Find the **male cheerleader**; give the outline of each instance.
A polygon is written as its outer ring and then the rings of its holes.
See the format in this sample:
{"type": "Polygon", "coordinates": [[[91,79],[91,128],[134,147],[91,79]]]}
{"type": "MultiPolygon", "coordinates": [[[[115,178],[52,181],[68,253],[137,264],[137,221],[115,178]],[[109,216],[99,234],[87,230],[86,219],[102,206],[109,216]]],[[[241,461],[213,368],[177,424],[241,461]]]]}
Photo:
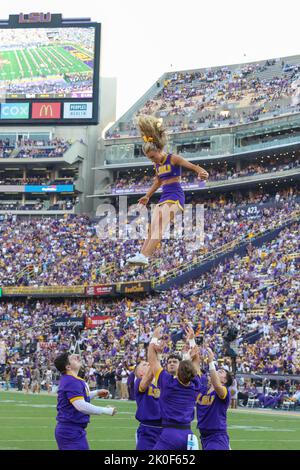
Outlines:
{"type": "Polygon", "coordinates": [[[143,361],[135,368],[135,374],[136,378],[134,386],[135,399],[137,404],[136,418],[140,423],[136,435],[136,450],[151,450],[155,445],[162,431],[161,420],[161,413],[159,399],[160,395],[160,391],[156,383],[153,379],[153,374],[147,361],[143,361]]]}
{"type": "MultiPolygon", "coordinates": [[[[164,370],[161,366],[158,354],[160,350],[160,345],[159,340],[161,336],[161,328],[157,327],[153,334],[153,337],[149,345],[148,354],[148,358],[151,369],[161,393],[160,400],[162,419],[162,425],[163,429],[153,450],[186,450],[188,442],[193,436],[191,429],[191,423],[194,417],[194,409],[197,395],[201,389],[201,381],[196,369],[191,360],[185,360],[180,362],[176,377],[164,370]]],[[[198,351],[196,347],[196,355],[198,355],[198,351]]],[[[198,363],[201,358],[198,357],[198,363]]]]}
{"type": "Polygon", "coordinates": [[[59,355],[54,362],[56,368],[62,374],[60,379],[58,391],[57,418],[57,425],[55,431],[55,436],[59,450],[89,450],[89,447],[86,436],[86,428],[90,420],[90,415],[94,415],[107,414],[112,416],[116,413],[116,409],[111,407],[98,407],[90,404],[90,399],[97,397],[106,397],[109,392],[103,389],[90,392],[88,385],[85,381],[78,376],[79,371],[82,366],[79,355],[66,352],[59,355]]]}
{"type": "Polygon", "coordinates": [[[214,354],[210,348],[206,348],[209,366],[209,371],[208,384],[204,390],[202,389],[197,398],[197,412],[198,428],[200,432],[201,442],[203,450],[230,450],[229,439],[227,432],[227,410],[229,406],[231,397],[228,389],[232,383],[232,378],[230,373],[224,368],[216,369],[214,362],[214,354]]]}

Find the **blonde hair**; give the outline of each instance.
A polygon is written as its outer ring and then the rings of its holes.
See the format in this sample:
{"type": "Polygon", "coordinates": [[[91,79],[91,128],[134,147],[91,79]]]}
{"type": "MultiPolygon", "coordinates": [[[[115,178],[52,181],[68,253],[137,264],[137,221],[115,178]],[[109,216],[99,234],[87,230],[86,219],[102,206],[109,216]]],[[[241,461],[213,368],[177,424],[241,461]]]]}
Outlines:
{"type": "Polygon", "coordinates": [[[158,151],[163,149],[167,142],[166,128],[164,128],[162,119],[157,118],[154,116],[140,116],[137,120],[137,125],[139,128],[142,137],[144,141],[143,148],[143,152],[146,154],[151,151],[158,151]]]}

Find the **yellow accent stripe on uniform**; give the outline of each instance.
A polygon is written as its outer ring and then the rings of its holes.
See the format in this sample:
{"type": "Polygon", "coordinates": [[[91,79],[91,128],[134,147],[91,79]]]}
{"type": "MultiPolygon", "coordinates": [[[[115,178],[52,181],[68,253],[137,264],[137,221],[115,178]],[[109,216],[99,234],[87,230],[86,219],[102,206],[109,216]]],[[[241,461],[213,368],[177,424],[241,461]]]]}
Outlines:
{"type": "Polygon", "coordinates": [[[223,388],[224,396],[223,393],[221,397],[219,394],[219,398],[223,400],[227,397],[228,391],[226,387],[225,386],[221,388],[223,388]]]}
{"type": "Polygon", "coordinates": [[[159,164],[159,165],[163,165],[166,161],[168,156],[168,153],[164,158],[162,162],[160,163],[159,164]]]}
{"type": "Polygon", "coordinates": [[[78,396],[74,397],[68,400],[72,403],[75,401],[80,400],[84,400],[84,397],[82,396],[78,396]]]}
{"type": "Polygon", "coordinates": [[[154,376],[153,379],[151,383],[153,385],[156,387],[157,387],[157,381],[154,376]]]}
{"type": "Polygon", "coordinates": [[[187,387],[189,386],[191,382],[190,381],[186,384],[184,384],[184,383],[180,381],[178,377],[176,377],[179,383],[184,386],[187,387]]]}
{"type": "Polygon", "coordinates": [[[179,201],[179,200],[166,200],[162,202],[157,204],[159,206],[160,206],[166,203],[170,202],[175,204],[178,205],[179,208],[183,211],[184,211],[184,209],[181,205],[179,201]]]}
{"type": "Polygon", "coordinates": [[[154,381],[157,383],[158,380],[160,375],[163,370],[163,368],[159,368],[154,377],[154,381]]]}
{"type": "Polygon", "coordinates": [[[81,381],[85,382],[85,380],[70,372],[65,375],[69,375],[81,381]]]}

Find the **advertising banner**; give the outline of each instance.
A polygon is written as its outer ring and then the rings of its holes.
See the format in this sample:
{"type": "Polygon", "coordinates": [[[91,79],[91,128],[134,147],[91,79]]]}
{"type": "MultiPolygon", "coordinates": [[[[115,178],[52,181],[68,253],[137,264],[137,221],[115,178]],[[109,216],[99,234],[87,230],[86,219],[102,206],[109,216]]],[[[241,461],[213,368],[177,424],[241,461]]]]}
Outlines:
{"type": "Polygon", "coordinates": [[[90,102],[72,102],[68,103],[64,103],[64,113],[63,117],[69,119],[79,119],[85,118],[89,119],[92,118],[92,110],[93,104],[90,102]]]}
{"type": "Polygon", "coordinates": [[[90,329],[96,328],[102,325],[107,321],[111,320],[112,318],[111,316],[107,316],[103,315],[105,316],[98,316],[90,317],[86,317],[85,324],[85,328],[90,329]]]}
{"type": "Polygon", "coordinates": [[[47,193],[51,192],[55,193],[68,192],[74,192],[74,185],[70,184],[70,185],[66,184],[64,185],[25,185],[25,192],[37,192],[42,193],[46,192],[47,193]]]}
{"type": "Polygon", "coordinates": [[[59,328],[62,327],[68,327],[72,328],[73,327],[77,327],[84,328],[84,317],[60,317],[54,320],[54,326],[59,328]]]}
{"type": "Polygon", "coordinates": [[[120,293],[126,294],[135,293],[143,293],[150,292],[151,290],[152,285],[151,281],[135,281],[133,282],[126,282],[118,284],[117,285],[117,291],[120,293]]]}
{"type": "Polygon", "coordinates": [[[87,287],[86,290],[86,295],[95,296],[102,296],[114,294],[116,293],[116,285],[114,284],[102,284],[104,285],[91,286],[87,287]]]}
{"type": "Polygon", "coordinates": [[[61,114],[61,103],[59,102],[48,102],[42,103],[40,102],[36,102],[32,104],[32,119],[59,119],[61,114]]]}
{"type": "Polygon", "coordinates": [[[57,295],[61,296],[76,295],[80,295],[84,294],[85,290],[85,286],[45,286],[41,287],[25,286],[18,287],[3,287],[2,290],[3,296],[25,296],[29,295],[34,297],[35,296],[43,296],[41,295],[49,296],[53,296],[57,295]]]}
{"type": "Polygon", "coordinates": [[[12,119],[16,120],[21,119],[28,119],[29,117],[29,103],[2,103],[1,106],[1,119],[12,119]]]}
{"type": "MultiPolygon", "coordinates": [[[[112,188],[111,191],[112,194],[126,194],[143,193],[148,191],[151,186],[152,185],[143,185],[145,186],[140,186],[125,188],[112,188]]],[[[205,181],[197,181],[193,183],[188,183],[182,182],[181,185],[183,189],[187,189],[190,190],[195,189],[200,189],[205,187],[205,181]]],[[[157,191],[157,192],[161,192],[162,190],[160,187],[157,191]]]]}

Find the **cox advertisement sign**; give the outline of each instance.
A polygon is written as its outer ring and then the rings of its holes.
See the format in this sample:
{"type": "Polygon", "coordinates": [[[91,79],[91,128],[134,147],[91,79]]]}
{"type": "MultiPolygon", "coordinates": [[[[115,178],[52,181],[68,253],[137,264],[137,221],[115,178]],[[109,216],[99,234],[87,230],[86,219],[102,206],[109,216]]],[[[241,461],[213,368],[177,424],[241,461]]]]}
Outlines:
{"type": "Polygon", "coordinates": [[[46,102],[44,103],[38,102],[32,104],[32,119],[59,119],[61,114],[61,103],[59,102],[46,102]]]}
{"type": "Polygon", "coordinates": [[[71,102],[69,103],[64,103],[64,113],[63,117],[66,118],[70,119],[87,118],[92,118],[92,108],[93,104],[90,102],[71,102]]]}
{"type": "Polygon", "coordinates": [[[26,185],[25,188],[25,192],[35,192],[39,193],[48,192],[57,192],[55,193],[64,192],[74,192],[74,187],[73,185],[69,185],[64,185],[26,185]]]}
{"type": "Polygon", "coordinates": [[[5,119],[7,120],[12,119],[16,120],[21,119],[28,119],[29,117],[29,103],[2,103],[1,106],[1,119],[5,119]]]}

